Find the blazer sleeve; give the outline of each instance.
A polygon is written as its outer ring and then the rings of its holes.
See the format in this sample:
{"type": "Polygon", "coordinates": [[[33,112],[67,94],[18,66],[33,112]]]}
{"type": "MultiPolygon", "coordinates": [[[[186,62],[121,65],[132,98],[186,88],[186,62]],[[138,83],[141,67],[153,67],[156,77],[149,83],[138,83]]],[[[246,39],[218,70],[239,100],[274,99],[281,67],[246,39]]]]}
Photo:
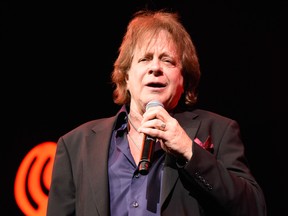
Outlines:
{"type": "Polygon", "coordinates": [[[182,170],[187,181],[192,187],[187,186],[199,199],[201,205],[206,206],[212,211],[221,213],[221,215],[231,215],[236,216],[240,215],[251,216],[266,216],[266,206],[263,192],[251,173],[246,159],[244,153],[244,146],[240,136],[240,130],[237,122],[229,119],[222,119],[219,121],[203,120],[196,136],[199,137],[206,137],[210,135],[214,148],[212,152],[203,148],[194,142],[193,145],[193,155],[191,159],[182,170]]]}
{"type": "Polygon", "coordinates": [[[52,178],[51,182],[52,182],[49,192],[48,201],[47,212],[47,216],[66,215],[75,215],[75,187],[73,181],[72,170],[68,152],[65,146],[65,143],[61,137],[58,142],[57,147],[55,158],[54,166],[52,174],[52,178]]]}

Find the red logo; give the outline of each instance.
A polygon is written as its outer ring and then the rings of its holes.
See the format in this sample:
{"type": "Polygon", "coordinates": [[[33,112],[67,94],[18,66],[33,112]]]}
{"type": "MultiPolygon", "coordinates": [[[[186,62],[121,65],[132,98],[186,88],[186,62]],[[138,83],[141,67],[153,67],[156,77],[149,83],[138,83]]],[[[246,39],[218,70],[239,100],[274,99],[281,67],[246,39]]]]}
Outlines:
{"type": "Polygon", "coordinates": [[[14,187],[14,194],[17,204],[21,210],[25,215],[34,216],[45,216],[47,207],[48,195],[49,190],[51,182],[52,167],[53,165],[56,148],[56,142],[45,142],[38,145],[31,150],[25,157],[21,163],[18,169],[15,180],[14,187]]]}

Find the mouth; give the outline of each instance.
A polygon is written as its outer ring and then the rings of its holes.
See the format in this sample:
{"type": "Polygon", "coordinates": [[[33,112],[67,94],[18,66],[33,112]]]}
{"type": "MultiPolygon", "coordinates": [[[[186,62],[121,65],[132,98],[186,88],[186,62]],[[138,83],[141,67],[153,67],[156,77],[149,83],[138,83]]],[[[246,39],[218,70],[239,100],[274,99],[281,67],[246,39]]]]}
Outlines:
{"type": "Polygon", "coordinates": [[[152,83],[148,83],[146,86],[154,88],[161,88],[166,87],[166,84],[157,82],[150,82],[152,83]]]}

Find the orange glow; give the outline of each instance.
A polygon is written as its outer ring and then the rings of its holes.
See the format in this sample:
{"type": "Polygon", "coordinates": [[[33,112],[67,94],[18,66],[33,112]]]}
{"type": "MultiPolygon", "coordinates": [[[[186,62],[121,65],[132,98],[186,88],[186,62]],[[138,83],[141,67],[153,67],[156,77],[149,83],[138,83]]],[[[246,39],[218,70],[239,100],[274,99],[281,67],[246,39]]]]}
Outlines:
{"type": "Polygon", "coordinates": [[[34,216],[45,216],[46,212],[48,197],[48,192],[50,187],[51,181],[52,168],[56,149],[56,142],[45,142],[38,145],[31,150],[25,157],[22,161],[18,169],[15,180],[14,187],[14,193],[17,204],[22,211],[25,215],[34,216]]]}

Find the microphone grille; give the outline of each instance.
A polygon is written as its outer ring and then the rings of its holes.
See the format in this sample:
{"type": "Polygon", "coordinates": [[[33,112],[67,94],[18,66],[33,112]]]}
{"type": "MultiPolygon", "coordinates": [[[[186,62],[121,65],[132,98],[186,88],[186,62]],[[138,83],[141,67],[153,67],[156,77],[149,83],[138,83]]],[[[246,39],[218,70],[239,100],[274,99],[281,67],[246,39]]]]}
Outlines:
{"type": "Polygon", "coordinates": [[[151,102],[147,103],[146,107],[146,111],[151,107],[160,106],[164,107],[164,106],[161,102],[157,100],[152,100],[154,101],[149,101],[151,102]]]}

